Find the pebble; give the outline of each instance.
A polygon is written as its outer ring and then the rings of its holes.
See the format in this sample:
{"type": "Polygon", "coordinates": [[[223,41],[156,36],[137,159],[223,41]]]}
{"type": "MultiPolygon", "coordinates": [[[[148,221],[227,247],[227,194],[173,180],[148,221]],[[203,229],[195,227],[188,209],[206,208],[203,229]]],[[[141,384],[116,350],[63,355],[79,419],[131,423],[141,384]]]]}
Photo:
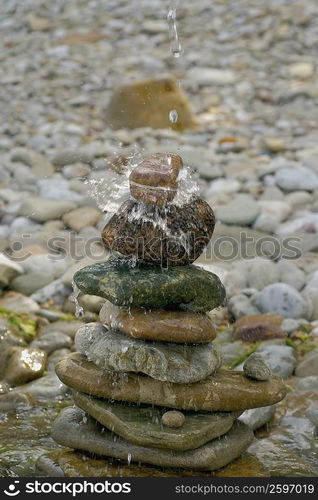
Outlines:
{"type": "Polygon", "coordinates": [[[312,191],[318,188],[318,175],[314,172],[308,168],[303,166],[298,166],[294,167],[285,167],[278,169],[275,175],[275,179],[278,186],[286,191],[297,191],[301,190],[308,191],[312,191]]]}
{"type": "Polygon", "coordinates": [[[310,308],[308,303],[300,294],[296,289],[289,285],[284,283],[274,283],[266,287],[260,292],[255,299],[256,306],[264,313],[272,312],[276,314],[284,316],[286,318],[306,318],[310,317],[310,308]]]}
{"type": "Polygon", "coordinates": [[[221,85],[219,86],[225,85],[232,84],[236,81],[237,77],[233,71],[215,68],[195,67],[190,69],[187,73],[187,78],[190,82],[200,86],[221,85]]]}
{"type": "Polygon", "coordinates": [[[260,213],[260,209],[259,205],[255,202],[253,198],[247,195],[237,195],[233,201],[226,205],[217,209],[216,214],[217,218],[222,222],[226,224],[235,225],[247,226],[252,224],[260,213]]]}
{"type": "Polygon", "coordinates": [[[98,223],[101,218],[101,213],[97,210],[93,208],[89,207],[83,207],[73,210],[63,215],[62,219],[65,224],[72,230],[79,232],[85,228],[89,226],[94,226],[98,223]]]}
{"type": "Polygon", "coordinates": [[[265,362],[263,358],[260,354],[255,353],[250,355],[243,365],[243,369],[246,376],[251,379],[263,381],[264,380],[269,380],[271,376],[271,370],[265,362]]]}
{"type": "Polygon", "coordinates": [[[265,344],[256,349],[256,354],[260,354],[273,373],[279,377],[286,378],[292,375],[296,367],[297,361],[293,348],[289,346],[283,345],[265,344]]]}
{"type": "Polygon", "coordinates": [[[185,421],[185,416],[182,412],[176,411],[166,411],[162,416],[162,424],[165,426],[172,428],[177,428],[182,427],[185,421]]]}
{"type": "Polygon", "coordinates": [[[23,216],[27,216],[38,222],[45,222],[49,220],[53,220],[58,219],[64,214],[76,208],[76,205],[70,201],[65,201],[51,200],[33,197],[29,198],[22,203],[19,213],[23,216]]]}
{"type": "Polygon", "coordinates": [[[318,376],[318,349],[316,349],[306,354],[305,355],[300,361],[296,369],[295,375],[301,377],[318,376]]]}
{"type": "Polygon", "coordinates": [[[249,286],[258,290],[261,290],[267,286],[272,284],[278,281],[280,276],[279,270],[276,264],[271,261],[267,260],[254,260],[249,263],[248,268],[248,274],[247,278],[249,286]]]}

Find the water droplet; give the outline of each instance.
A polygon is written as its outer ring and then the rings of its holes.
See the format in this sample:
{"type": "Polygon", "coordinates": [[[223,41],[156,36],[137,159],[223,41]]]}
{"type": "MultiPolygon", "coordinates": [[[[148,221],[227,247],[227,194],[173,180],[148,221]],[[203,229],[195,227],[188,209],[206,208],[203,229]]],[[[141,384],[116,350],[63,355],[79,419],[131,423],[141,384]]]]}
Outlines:
{"type": "Polygon", "coordinates": [[[176,123],[178,120],[178,112],[174,109],[169,112],[169,119],[171,123],[176,123]]]}
{"type": "Polygon", "coordinates": [[[178,31],[176,21],[176,12],[178,0],[171,0],[170,7],[167,15],[167,19],[169,30],[170,43],[170,47],[172,55],[176,58],[180,57],[181,53],[181,45],[179,39],[178,31]]]}

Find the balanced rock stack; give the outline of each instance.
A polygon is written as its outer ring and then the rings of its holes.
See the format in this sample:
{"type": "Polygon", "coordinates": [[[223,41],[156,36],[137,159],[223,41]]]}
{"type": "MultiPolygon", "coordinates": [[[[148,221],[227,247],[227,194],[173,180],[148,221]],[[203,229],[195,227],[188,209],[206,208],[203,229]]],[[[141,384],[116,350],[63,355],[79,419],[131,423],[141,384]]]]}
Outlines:
{"type": "Polygon", "coordinates": [[[122,205],[103,230],[102,237],[106,247],[123,255],[112,255],[108,261],[83,268],[75,274],[74,281],[82,292],[107,298],[100,312],[100,323],[87,324],[78,330],[75,341],[77,351],[58,363],[57,372],[60,379],[73,390],[76,408],[66,408],[53,425],[53,437],[59,444],[103,456],[166,467],[176,467],[210,471],[224,466],[240,455],[249,445],[253,438],[253,431],[238,419],[243,410],[275,404],[285,396],[285,389],[280,379],[272,376],[258,364],[254,370],[252,362],[245,372],[221,370],[221,358],[217,345],[211,343],[217,334],[207,312],[221,305],[225,298],[225,289],[217,276],[191,264],[202,252],[212,235],[215,222],[213,212],[207,203],[195,195],[179,193],[178,184],[183,168],[179,155],[165,153],[151,156],[135,168],[130,175],[131,198],[122,205]]]}

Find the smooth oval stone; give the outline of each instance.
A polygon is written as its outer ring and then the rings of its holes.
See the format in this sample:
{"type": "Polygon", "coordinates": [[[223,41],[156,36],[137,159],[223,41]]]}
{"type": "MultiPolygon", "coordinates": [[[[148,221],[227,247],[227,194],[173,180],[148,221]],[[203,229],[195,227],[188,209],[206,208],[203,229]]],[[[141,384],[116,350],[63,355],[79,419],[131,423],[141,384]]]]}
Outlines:
{"type": "Polygon", "coordinates": [[[150,404],[184,410],[225,411],[239,411],[257,407],[272,405],[283,399],[286,394],[286,389],[280,378],[273,377],[268,381],[263,382],[251,380],[245,377],[243,372],[222,370],[200,382],[192,384],[178,384],[162,382],[147,376],[130,373],[121,374],[99,369],[95,364],[86,360],[84,356],[78,353],[73,353],[56,364],[56,372],[61,381],[73,389],[98,397],[131,402],[150,404]]]}
{"type": "Polygon", "coordinates": [[[212,341],[216,336],[216,332],[212,321],[207,314],[194,313],[179,311],[155,310],[149,310],[134,308],[130,309],[124,308],[120,308],[106,301],[101,310],[99,315],[101,323],[108,327],[121,331],[135,338],[146,340],[154,340],[167,342],[184,343],[202,343],[212,341]]]}
{"type": "Polygon", "coordinates": [[[183,345],[171,343],[151,342],[135,339],[118,331],[105,329],[98,324],[90,323],[79,329],[76,334],[75,341],[75,347],[91,361],[103,370],[111,370],[117,372],[142,372],[160,381],[179,383],[192,383],[204,379],[218,369],[222,362],[219,348],[211,343],[195,345],[183,345]]]}
{"type": "Polygon", "coordinates": [[[212,236],[215,224],[215,219],[213,211],[206,201],[196,196],[192,196],[188,202],[180,206],[171,204],[161,207],[144,204],[131,199],[122,204],[117,213],[113,215],[102,231],[102,238],[106,248],[137,259],[155,264],[167,266],[178,266],[191,263],[199,257],[208,243],[212,236]]]}
{"type": "Polygon", "coordinates": [[[234,412],[224,413],[220,412],[214,413],[191,412],[184,415],[179,412],[167,411],[163,408],[132,405],[94,398],[83,393],[73,393],[75,404],[108,429],[130,442],[140,445],[177,450],[184,450],[196,448],[209,441],[226,433],[232,426],[238,414],[234,412]],[[180,413],[183,417],[184,422],[182,428],[170,428],[162,425],[161,419],[168,413],[180,413]]]}
{"type": "Polygon", "coordinates": [[[191,312],[206,312],[221,305],[225,298],[225,289],[218,276],[193,265],[173,267],[164,269],[143,263],[133,267],[130,260],[123,258],[117,258],[85,267],[74,274],[74,280],[79,289],[84,293],[104,297],[114,304],[120,306],[139,307],[159,309],[178,309],[191,312]]]}
{"type": "Polygon", "coordinates": [[[175,197],[178,185],[177,180],[179,173],[183,166],[182,158],[178,155],[171,153],[158,153],[150,156],[143,160],[137,167],[133,169],[129,177],[130,191],[132,196],[137,200],[146,203],[157,205],[162,205],[172,201],[175,197]]]}
{"type": "Polygon", "coordinates": [[[172,428],[178,428],[183,426],[185,422],[185,416],[182,412],[176,411],[166,411],[162,416],[161,420],[163,425],[172,428]]]}
{"type": "Polygon", "coordinates": [[[52,434],[53,439],[60,445],[76,449],[84,450],[102,456],[109,456],[127,461],[127,456],[133,462],[147,463],[164,467],[177,467],[201,470],[214,470],[224,466],[242,454],[252,441],[254,437],[253,431],[241,422],[236,422],[225,436],[213,440],[193,450],[179,451],[147,447],[134,444],[119,437],[114,441],[113,434],[101,426],[96,425],[96,421],[90,418],[87,419],[85,414],[82,410],[75,408],[66,408],[59,416],[53,425],[52,434]]]}
{"type": "Polygon", "coordinates": [[[243,366],[243,369],[246,376],[252,379],[261,381],[265,381],[270,379],[272,374],[270,367],[266,364],[262,356],[256,353],[252,353],[249,357],[245,362],[243,366]]]}

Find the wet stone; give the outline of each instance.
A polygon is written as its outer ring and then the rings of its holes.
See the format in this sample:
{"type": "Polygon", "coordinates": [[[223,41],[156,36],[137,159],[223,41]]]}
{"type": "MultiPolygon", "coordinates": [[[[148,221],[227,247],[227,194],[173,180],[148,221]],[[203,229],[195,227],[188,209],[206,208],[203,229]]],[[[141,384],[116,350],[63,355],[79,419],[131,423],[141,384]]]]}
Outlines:
{"type": "Polygon", "coordinates": [[[75,404],[108,429],[130,442],[138,445],[175,450],[184,450],[196,448],[207,442],[224,434],[229,431],[233,424],[237,414],[233,412],[221,413],[188,412],[184,414],[176,411],[168,411],[164,408],[132,404],[127,404],[94,398],[83,393],[73,393],[75,404]],[[173,414],[175,424],[177,415],[182,417],[182,425],[167,425],[164,421],[168,414],[173,414]]]}
{"type": "Polygon", "coordinates": [[[4,377],[7,382],[12,385],[20,385],[31,381],[42,376],[46,366],[47,356],[45,352],[39,349],[34,348],[12,347],[7,352],[7,359],[4,377]]]}
{"type": "Polygon", "coordinates": [[[102,231],[102,239],[107,249],[115,250],[124,255],[132,256],[140,260],[162,265],[177,266],[191,263],[199,257],[208,243],[212,236],[215,224],[214,214],[210,206],[202,199],[193,195],[190,200],[179,206],[172,203],[159,207],[130,200],[123,203],[117,213],[113,215],[102,231]]]}
{"type": "Polygon", "coordinates": [[[120,308],[107,301],[102,308],[99,316],[101,323],[108,327],[121,331],[135,338],[146,340],[156,340],[165,342],[186,343],[195,343],[208,342],[214,339],[216,335],[216,331],[210,318],[206,314],[194,313],[179,311],[155,310],[147,310],[139,308],[120,308]]]}
{"type": "Polygon", "coordinates": [[[253,432],[242,423],[236,422],[225,437],[213,440],[193,450],[182,451],[168,450],[137,445],[120,438],[114,441],[112,434],[104,428],[97,426],[94,420],[85,418],[85,413],[78,409],[69,408],[64,410],[53,424],[52,435],[55,441],[64,446],[87,451],[103,456],[110,456],[126,461],[129,455],[131,462],[139,462],[168,467],[178,467],[199,470],[214,470],[224,466],[239,456],[246,449],[253,439],[253,432]]]}
{"type": "Polygon", "coordinates": [[[131,195],[138,201],[156,205],[163,205],[173,200],[176,194],[178,185],[177,180],[179,173],[183,166],[181,156],[170,153],[159,153],[152,155],[141,162],[131,173],[129,178],[131,195]]]}
{"type": "Polygon", "coordinates": [[[246,377],[256,380],[265,381],[270,379],[272,374],[271,370],[262,357],[262,356],[256,353],[252,353],[249,357],[244,364],[243,369],[246,377]]]}
{"type": "Polygon", "coordinates": [[[74,353],[57,363],[56,372],[61,381],[70,388],[98,397],[130,402],[150,404],[183,410],[226,411],[237,411],[274,404],[283,399],[286,394],[285,386],[278,377],[273,377],[268,381],[254,381],[246,378],[242,372],[220,370],[204,380],[193,384],[183,384],[167,383],[156,380],[148,376],[131,373],[117,373],[101,370],[94,364],[86,360],[84,356],[78,353],[74,353]]]}
{"type": "Polygon", "coordinates": [[[114,304],[120,306],[141,307],[159,309],[178,309],[191,312],[206,312],[222,304],[225,298],[225,290],[219,278],[214,274],[193,265],[172,267],[167,269],[162,269],[146,264],[141,263],[133,267],[128,259],[118,258],[88,266],[76,272],[74,276],[75,283],[82,292],[104,297],[114,304]]]}
{"type": "Polygon", "coordinates": [[[112,370],[116,372],[141,372],[163,382],[186,383],[198,382],[215,372],[221,366],[221,357],[219,348],[211,343],[196,345],[183,345],[171,343],[155,342],[148,342],[130,337],[118,331],[105,329],[94,323],[90,323],[79,329],[75,338],[75,347],[91,361],[103,370],[112,370]]]}

